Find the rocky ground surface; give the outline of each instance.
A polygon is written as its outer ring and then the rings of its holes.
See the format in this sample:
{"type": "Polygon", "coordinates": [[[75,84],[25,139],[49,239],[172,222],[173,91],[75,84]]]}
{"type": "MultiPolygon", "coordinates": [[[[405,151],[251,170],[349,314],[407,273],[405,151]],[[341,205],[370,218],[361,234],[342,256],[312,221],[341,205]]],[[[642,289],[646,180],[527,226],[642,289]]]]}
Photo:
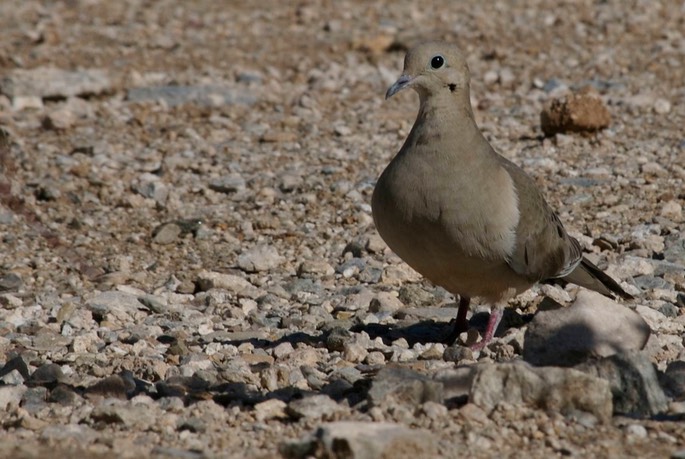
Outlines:
{"type": "Polygon", "coordinates": [[[684,2],[606,1],[432,2],[342,0],[337,2],[76,0],[60,1],[0,2],[0,394],[0,456],[5,457],[343,457],[685,457],[685,235],[685,39],[684,2]],[[467,349],[485,325],[487,305],[473,307],[472,330],[451,346],[443,344],[456,311],[453,296],[425,281],[389,251],[374,230],[369,203],[375,179],[400,146],[413,121],[418,99],[410,91],[384,103],[384,90],[400,73],[405,48],[428,37],[451,40],[464,50],[472,71],[474,112],[484,132],[498,150],[531,173],[589,256],[638,298],[624,306],[573,287],[538,286],[512,301],[494,342],[478,354],[467,349]],[[544,137],[540,114],[557,98],[547,123],[544,137]]]}

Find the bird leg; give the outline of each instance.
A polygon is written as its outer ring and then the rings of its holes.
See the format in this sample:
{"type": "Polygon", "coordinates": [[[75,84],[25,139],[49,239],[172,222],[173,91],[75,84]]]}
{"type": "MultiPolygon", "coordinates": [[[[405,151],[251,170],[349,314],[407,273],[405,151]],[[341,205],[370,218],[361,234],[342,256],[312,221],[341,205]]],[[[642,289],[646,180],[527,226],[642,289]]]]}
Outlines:
{"type": "Polygon", "coordinates": [[[479,351],[486,347],[492,339],[503,316],[504,310],[501,305],[496,305],[492,308],[483,338],[481,341],[471,346],[471,351],[479,351]]]}
{"type": "Polygon", "coordinates": [[[470,301],[470,297],[462,295],[460,295],[458,311],[457,317],[454,321],[454,325],[453,329],[448,338],[448,343],[453,344],[458,338],[461,333],[468,331],[468,327],[467,314],[469,309],[470,301]]]}

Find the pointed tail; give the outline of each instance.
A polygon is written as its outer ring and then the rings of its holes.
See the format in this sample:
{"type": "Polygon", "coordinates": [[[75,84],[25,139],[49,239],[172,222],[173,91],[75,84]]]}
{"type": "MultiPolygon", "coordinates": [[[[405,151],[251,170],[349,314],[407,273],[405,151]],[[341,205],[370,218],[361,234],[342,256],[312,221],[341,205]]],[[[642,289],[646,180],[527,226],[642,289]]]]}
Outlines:
{"type": "Polygon", "coordinates": [[[635,298],[623,290],[623,288],[613,279],[584,257],[573,271],[561,279],[566,282],[570,282],[597,292],[609,297],[614,297],[617,295],[624,299],[629,300],[635,298]]]}

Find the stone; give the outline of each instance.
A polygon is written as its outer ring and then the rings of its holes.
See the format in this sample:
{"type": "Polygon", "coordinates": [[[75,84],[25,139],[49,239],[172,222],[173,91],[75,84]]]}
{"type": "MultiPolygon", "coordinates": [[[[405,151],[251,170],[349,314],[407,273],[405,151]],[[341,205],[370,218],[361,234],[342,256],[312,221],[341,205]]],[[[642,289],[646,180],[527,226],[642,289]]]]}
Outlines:
{"type": "Polygon", "coordinates": [[[304,418],[316,420],[320,419],[329,420],[336,414],[345,411],[345,408],[340,405],[327,395],[319,395],[305,396],[300,399],[293,400],[288,404],[286,412],[292,417],[297,420],[304,418]]]}
{"type": "Polygon", "coordinates": [[[393,313],[403,308],[404,305],[400,299],[395,295],[390,292],[378,292],[375,296],[371,301],[369,305],[369,310],[374,313],[381,312],[386,312],[393,313]]]}
{"type": "Polygon", "coordinates": [[[335,272],[335,270],[331,264],[324,260],[305,260],[299,265],[298,270],[298,276],[302,277],[306,275],[328,276],[332,276],[335,272]]]}
{"type": "Polygon", "coordinates": [[[256,404],[254,408],[255,410],[255,418],[260,421],[277,418],[283,418],[287,417],[285,411],[287,406],[286,403],[278,399],[270,399],[256,404]]]}
{"type": "Polygon", "coordinates": [[[239,174],[230,174],[225,176],[224,176],[211,180],[208,185],[209,188],[215,191],[228,194],[237,192],[242,191],[246,188],[246,182],[244,178],[239,174]]]}
{"type": "Polygon", "coordinates": [[[634,351],[620,353],[594,361],[584,363],[575,367],[578,370],[603,379],[609,383],[613,397],[613,409],[615,414],[619,414],[636,417],[649,417],[664,412],[667,408],[667,399],[659,383],[654,366],[645,353],[634,351]]]}
{"type": "Polygon", "coordinates": [[[576,132],[585,133],[592,133],[608,127],[611,121],[611,115],[599,96],[591,93],[578,93],[559,99],[552,100],[543,110],[540,117],[542,130],[548,137],[558,133],[576,132]]]}
{"type": "Polygon", "coordinates": [[[436,373],[432,378],[443,384],[443,394],[445,400],[451,400],[455,401],[464,400],[468,398],[474,380],[481,366],[486,364],[476,364],[472,365],[462,365],[455,368],[444,369],[436,373]]]}
{"type": "Polygon", "coordinates": [[[91,398],[94,396],[108,398],[114,398],[122,400],[126,400],[135,389],[135,383],[119,375],[112,375],[98,381],[94,384],[87,388],[84,394],[86,397],[91,398]]]}
{"type": "Polygon", "coordinates": [[[0,276],[0,292],[17,291],[20,289],[23,284],[23,282],[20,276],[14,273],[7,273],[0,276]]]}
{"type": "Polygon", "coordinates": [[[363,361],[367,357],[368,353],[367,349],[359,343],[355,342],[345,342],[343,349],[343,357],[346,361],[354,363],[358,363],[363,361]]]}
{"type": "Polygon", "coordinates": [[[28,389],[28,387],[24,385],[0,385],[0,409],[3,413],[7,413],[11,412],[19,406],[22,400],[24,394],[28,389]]]}
{"type": "Polygon", "coordinates": [[[523,357],[526,361],[535,365],[550,365],[573,366],[593,356],[607,356],[618,352],[643,349],[650,335],[650,328],[643,318],[632,310],[598,293],[585,290],[580,290],[575,301],[570,307],[538,312],[527,328],[524,339],[523,357]]]}
{"type": "Polygon", "coordinates": [[[233,274],[205,271],[201,271],[198,275],[196,281],[197,286],[200,291],[207,291],[211,289],[223,289],[238,295],[254,299],[262,295],[261,291],[244,278],[233,274]]]}
{"type": "Polygon", "coordinates": [[[607,422],[611,419],[612,409],[612,397],[609,383],[605,380],[574,369],[553,367],[534,367],[522,361],[518,362],[486,365],[480,366],[473,380],[468,401],[491,413],[499,404],[523,405],[547,411],[556,412],[566,416],[573,416],[577,412],[589,413],[602,422],[607,422]]]}
{"type": "Polygon", "coordinates": [[[108,424],[118,424],[128,429],[134,429],[145,430],[157,424],[159,420],[159,410],[155,409],[151,409],[152,406],[132,400],[124,402],[116,400],[112,400],[108,403],[96,405],[90,415],[90,419],[95,423],[108,424]]]}
{"type": "Polygon", "coordinates": [[[681,360],[677,360],[669,363],[661,379],[663,387],[670,396],[676,400],[680,401],[685,400],[685,361],[681,360]]]}
{"type": "Polygon", "coordinates": [[[443,404],[443,384],[439,381],[433,380],[417,372],[403,368],[383,368],[376,376],[372,382],[368,394],[368,398],[370,406],[388,406],[407,405],[413,407],[417,407],[426,402],[431,401],[443,404]]]}
{"type": "Polygon", "coordinates": [[[152,235],[152,239],[154,243],[162,245],[166,245],[171,244],[176,242],[183,233],[181,226],[174,222],[167,222],[155,228],[152,235]]]}
{"type": "Polygon", "coordinates": [[[276,267],[283,261],[283,257],[281,257],[275,247],[268,245],[260,245],[247,250],[238,256],[237,264],[239,268],[248,273],[267,271],[276,267]]]}
{"type": "Polygon", "coordinates": [[[133,294],[119,291],[109,291],[100,293],[86,301],[86,305],[92,312],[95,316],[104,317],[108,315],[130,322],[132,316],[140,314],[145,309],[143,304],[139,301],[137,296],[133,294]]]}
{"type": "Polygon", "coordinates": [[[411,429],[400,424],[381,422],[342,421],[324,424],[308,437],[302,440],[280,444],[279,451],[286,459],[302,459],[315,456],[318,457],[356,459],[380,459],[384,458],[413,459],[420,457],[436,457],[438,452],[437,442],[432,433],[421,429],[411,429]]]}
{"type": "Polygon", "coordinates": [[[127,93],[127,100],[134,102],[138,102],[155,101],[163,103],[167,106],[172,107],[184,104],[193,104],[210,107],[218,107],[224,105],[252,105],[257,101],[257,97],[250,91],[242,87],[241,88],[221,85],[208,85],[186,86],[179,85],[177,86],[156,86],[133,88],[129,89],[127,93]]]}
{"type": "Polygon", "coordinates": [[[65,377],[60,366],[53,363],[51,364],[44,364],[35,370],[27,382],[27,385],[32,386],[40,386],[53,387],[59,383],[64,381],[65,377]]]}
{"type": "Polygon", "coordinates": [[[18,97],[65,98],[72,96],[100,94],[114,90],[114,82],[105,69],[87,69],[75,71],[64,70],[52,67],[39,67],[31,69],[14,69],[0,81],[0,92],[14,98],[18,97]]]}

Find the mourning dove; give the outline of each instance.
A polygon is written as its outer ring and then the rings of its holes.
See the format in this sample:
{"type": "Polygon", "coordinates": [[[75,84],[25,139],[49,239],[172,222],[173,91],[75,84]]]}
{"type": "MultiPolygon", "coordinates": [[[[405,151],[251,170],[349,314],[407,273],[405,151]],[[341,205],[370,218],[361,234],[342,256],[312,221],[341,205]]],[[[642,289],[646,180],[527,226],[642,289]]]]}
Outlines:
{"type": "Polygon", "coordinates": [[[386,99],[406,88],[413,88],[419,95],[420,105],[416,121],[403,146],[379,178],[372,197],[373,218],[378,231],[391,249],[413,268],[434,283],[443,287],[460,298],[453,339],[468,328],[466,317],[471,297],[480,297],[493,306],[483,339],[473,347],[480,350],[491,340],[502,316],[507,301],[541,281],[555,279],[576,284],[609,296],[617,295],[627,299],[633,298],[619,284],[582,256],[579,241],[568,235],[558,217],[548,204],[532,179],[519,167],[496,152],[481,133],[474,119],[469,92],[470,73],[463,55],[454,46],[444,43],[430,42],[416,46],[406,54],[403,74],[386,92],[386,99]]]}

